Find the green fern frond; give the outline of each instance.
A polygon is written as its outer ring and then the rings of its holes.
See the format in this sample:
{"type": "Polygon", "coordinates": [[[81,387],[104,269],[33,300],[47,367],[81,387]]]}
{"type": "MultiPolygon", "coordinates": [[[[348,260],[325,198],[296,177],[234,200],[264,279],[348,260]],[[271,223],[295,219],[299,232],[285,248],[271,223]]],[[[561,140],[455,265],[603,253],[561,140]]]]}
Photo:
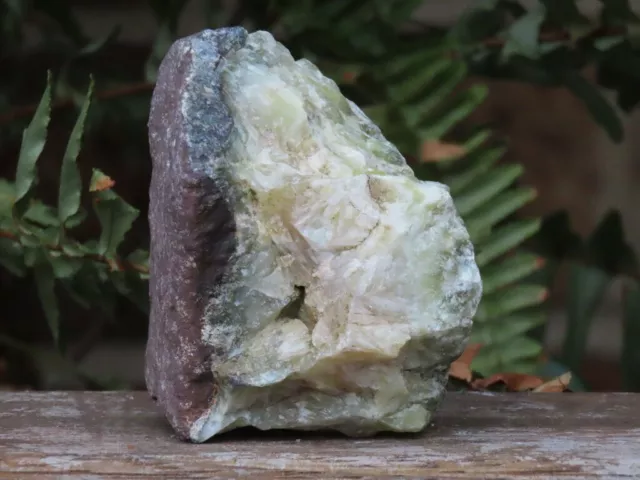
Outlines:
{"type": "Polygon", "coordinates": [[[83,307],[96,306],[100,308],[113,298],[109,291],[114,290],[134,300],[147,297],[144,293],[137,292],[145,283],[148,269],[143,255],[138,254],[134,261],[122,258],[118,250],[139,212],[110,189],[114,182],[103,175],[99,185],[92,184],[91,193],[96,213],[101,225],[100,239],[82,243],[70,235],[70,230],[80,225],[88,215],[81,203],[83,186],[76,161],[79,154],[93,89],[92,80],[68,141],[61,168],[57,206],[46,205],[35,197],[38,174],[37,163],[46,143],[51,109],[51,78],[49,74],[46,88],[34,117],[24,133],[17,168],[15,184],[0,178],[0,266],[21,277],[31,273],[54,341],[62,351],[65,345],[60,344],[60,314],[57,298],[57,290],[62,287],[83,307]]]}

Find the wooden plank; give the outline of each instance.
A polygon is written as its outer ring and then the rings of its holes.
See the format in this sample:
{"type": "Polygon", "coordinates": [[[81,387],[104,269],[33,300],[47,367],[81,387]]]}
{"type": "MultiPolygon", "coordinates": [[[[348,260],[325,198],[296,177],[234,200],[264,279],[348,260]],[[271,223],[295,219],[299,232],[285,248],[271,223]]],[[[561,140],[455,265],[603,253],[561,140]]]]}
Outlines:
{"type": "Polygon", "coordinates": [[[484,393],[450,394],[429,430],[419,435],[388,435],[365,439],[349,439],[339,435],[261,432],[248,430],[226,434],[207,444],[197,445],[180,442],[172,434],[162,416],[144,393],[47,393],[0,393],[0,478],[31,479],[66,478],[70,479],[201,478],[241,478],[249,475],[254,480],[280,478],[486,478],[499,479],[584,478],[640,478],[640,410],[637,406],[640,394],[492,394],[484,393]]]}

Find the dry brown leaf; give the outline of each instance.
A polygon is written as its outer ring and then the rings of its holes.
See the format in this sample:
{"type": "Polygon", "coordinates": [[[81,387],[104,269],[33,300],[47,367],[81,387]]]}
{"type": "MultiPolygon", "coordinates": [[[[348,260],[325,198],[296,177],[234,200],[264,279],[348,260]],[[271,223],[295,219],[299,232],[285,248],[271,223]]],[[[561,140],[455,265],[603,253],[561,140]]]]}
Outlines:
{"type": "Polygon", "coordinates": [[[572,376],[570,372],[566,372],[566,373],[550,381],[546,382],[534,389],[534,392],[539,393],[556,393],[563,392],[567,390],[570,382],[571,382],[572,376]]]}
{"type": "Polygon", "coordinates": [[[422,162],[428,163],[454,159],[464,155],[466,151],[463,147],[459,145],[441,142],[437,140],[429,140],[422,143],[420,157],[422,162]]]}
{"type": "Polygon", "coordinates": [[[357,76],[358,76],[356,72],[350,71],[344,72],[343,79],[344,83],[346,83],[351,84],[356,82],[357,76]]]}
{"type": "Polygon", "coordinates": [[[115,185],[115,181],[111,178],[105,175],[104,175],[93,184],[90,191],[95,192],[103,191],[111,189],[115,185]]]}
{"type": "Polygon", "coordinates": [[[484,379],[479,379],[473,382],[473,388],[481,390],[485,389],[498,383],[504,383],[508,391],[519,392],[535,389],[544,384],[544,380],[538,377],[531,375],[519,373],[499,373],[484,379]]]}
{"type": "Polygon", "coordinates": [[[470,383],[472,380],[472,372],[470,367],[473,360],[482,347],[482,344],[469,344],[460,357],[451,364],[449,371],[449,376],[456,379],[470,383]]]}
{"type": "Polygon", "coordinates": [[[548,298],[550,294],[548,289],[546,289],[540,294],[539,301],[541,302],[545,302],[548,298]]]}

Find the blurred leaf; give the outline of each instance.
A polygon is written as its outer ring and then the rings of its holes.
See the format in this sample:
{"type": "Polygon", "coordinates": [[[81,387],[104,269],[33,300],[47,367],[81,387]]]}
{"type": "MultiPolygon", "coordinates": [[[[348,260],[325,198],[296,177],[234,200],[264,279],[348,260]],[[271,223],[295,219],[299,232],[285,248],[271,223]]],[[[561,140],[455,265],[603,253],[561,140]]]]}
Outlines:
{"type": "Polygon", "coordinates": [[[158,31],[152,47],[152,51],[145,66],[145,77],[148,82],[155,83],[157,76],[157,71],[162,60],[176,37],[178,23],[183,9],[188,2],[185,0],[149,0],[149,3],[153,10],[158,24],[158,31]]]}
{"type": "Polygon", "coordinates": [[[515,373],[531,373],[535,372],[538,358],[542,352],[542,346],[536,341],[524,336],[519,336],[507,343],[503,344],[485,346],[474,359],[471,368],[484,376],[488,376],[497,373],[508,371],[515,373]]]}
{"type": "Polygon", "coordinates": [[[412,14],[417,8],[423,4],[423,0],[402,0],[398,1],[380,0],[375,0],[375,5],[379,17],[386,22],[392,25],[396,25],[409,20],[412,14]]]}
{"type": "MultiPolygon", "coordinates": [[[[395,70],[398,80],[389,79],[388,90],[390,98],[397,103],[404,103],[417,98],[421,99],[431,94],[430,90],[433,89],[433,85],[448,78],[457,83],[456,78],[460,78],[458,72],[464,72],[464,65],[452,64],[451,60],[445,56],[446,52],[439,48],[436,52],[421,52],[420,56],[413,55],[397,60],[387,68],[395,70]]],[[[386,79],[390,72],[386,67],[381,73],[386,79]]]]}
{"type": "Polygon", "coordinates": [[[499,345],[507,343],[515,338],[523,335],[527,332],[545,323],[547,319],[547,315],[537,307],[528,311],[522,311],[503,317],[497,318],[485,323],[477,323],[475,328],[471,336],[471,341],[485,345],[499,345]]]}
{"type": "MultiPolygon", "coordinates": [[[[359,76],[361,75],[364,69],[364,65],[354,64],[347,64],[340,62],[323,61],[323,59],[319,59],[314,62],[323,74],[334,81],[339,85],[347,85],[356,84],[359,76]]],[[[382,104],[382,107],[386,110],[387,106],[382,104]]]]}
{"type": "Polygon", "coordinates": [[[546,64],[546,60],[538,59],[531,59],[519,56],[515,56],[509,60],[507,64],[502,66],[502,70],[497,71],[494,75],[509,80],[529,83],[533,85],[548,87],[557,87],[560,81],[555,71],[555,68],[551,68],[546,64]]]}
{"type": "Polygon", "coordinates": [[[88,309],[97,309],[108,318],[113,318],[114,314],[115,302],[113,288],[109,285],[102,282],[99,272],[103,272],[108,267],[95,263],[91,263],[83,262],[78,272],[72,277],[63,280],[62,282],[70,296],[80,305],[88,309]]]}
{"type": "MultiPolygon", "coordinates": [[[[437,112],[432,111],[444,102],[455,90],[466,75],[466,69],[462,63],[457,63],[450,66],[450,67],[442,77],[436,77],[433,82],[438,81],[435,85],[431,84],[429,94],[424,96],[417,101],[403,105],[401,110],[406,121],[412,127],[417,126],[428,113],[437,116],[437,112]]],[[[468,100],[467,96],[462,96],[457,99],[460,104],[463,100],[468,100]]],[[[437,136],[431,136],[423,135],[421,139],[436,138],[440,138],[437,136]]],[[[463,108],[469,106],[469,103],[461,105],[463,108]]],[[[451,112],[451,109],[447,108],[444,112],[451,112]]],[[[463,118],[467,115],[462,115],[463,118]]]]}
{"type": "MultiPolygon", "coordinates": [[[[25,234],[23,233],[19,238],[20,242],[24,247],[38,249],[42,246],[40,241],[37,236],[33,235],[25,234]]],[[[33,266],[33,263],[26,262],[28,266],[33,266]]],[[[25,262],[27,257],[25,253],[25,262]]]]}
{"type": "Polygon", "coordinates": [[[61,279],[61,284],[71,299],[81,307],[87,310],[92,309],[92,303],[89,299],[85,298],[75,290],[74,285],[75,281],[66,281],[63,279],[61,279]]]}
{"type": "Polygon", "coordinates": [[[77,167],[76,162],[81,147],[84,125],[91,100],[94,85],[93,78],[92,78],[82,107],[67,144],[62,163],[60,179],[58,202],[58,213],[61,224],[65,225],[69,218],[77,214],[80,206],[82,183],[79,171],[77,167]]]}
{"type": "Polygon", "coordinates": [[[82,264],[82,260],[61,255],[60,252],[51,252],[49,255],[49,259],[53,272],[55,278],[65,279],[74,276],[80,269],[82,264]]]}
{"type": "Polygon", "coordinates": [[[450,188],[452,195],[456,196],[480,176],[490,170],[504,154],[506,150],[505,148],[491,148],[483,151],[477,154],[478,158],[474,161],[473,165],[463,171],[457,172],[445,178],[444,181],[450,188]]]}
{"type": "Polygon", "coordinates": [[[44,148],[46,140],[48,123],[50,118],[51,98],[51,75],[49,71],[47,75],[47,86],[34,115],[32,120],[23,133],[21,146],[16,173],[15,190],[16,188],[16,196],[14,204],[14,211],[19,215],[23,214],[28,204],[28,200],[27,196],[36,181],[36,164],[38,159],[44,148]]]}
{"type": "Polygon", "coordinates": [[[603,218],[587,241],[586,245],[588,260],[611,275],[615,275],[619,273],[636,274],[638,271],[636,258],[632,248],[626,241],[624,232],[623,223],[620,213],[616,211],[610,211],[603,218]]]}
{"type": "Polygon", "coordinates": [[[7,12],[17,16],[20,16],[24,10],[24,6],[22,0],[3,0],[3,6],[6,6],[7,12]]]}
{"type": "Polygon", "coordinates": [[[76,88],[68,78],[68,68],[63,67],[60,73],[57,77],[54,87],[53,94],[54,98],[59,98],[69,100],[77,107],[80,108],[84,99],[84,95],[76,88]]]}
{"type": "Polygon", "coordinates": [[[486,142],[491,138],[492,134],[490,130],[483,129],[478,131],[473,134],[462,144],[463,148],[467,151],[467,153],[479,152],[481,148],[485,146],[486,142]]]}
{"type": "Polygon", "coordinates": [[[33,346],[29,344],[2,334],[0,334],[0,345],[7,348],[17,351],[29,356],[32,356],[36,354],[36,350],[33,346]]]}
{"type": "MultiPolygon", "coordinates": [[[[558,377],[566,373],[569,369],[564,365],[552,359],[540,364],[536,375],[543,377],[558,377]]],[[[582,392],[587,390],[585,386],[578,378],[575,374],[572,374],[571,380],[568,385],[569,390],[573,392],[582,392]]]]}
{"type": "Polygon", "coordinates": [[[509,294],[505,295],[501,292],[497,292],[484,296],[477,311],[476,318],[477,322],[485,322],[502,317],[525,308],[540,304],[547,298],[548,292],[545,287],[537,285],[528,285],[514,285],[509,290],[509,294]]]}
{"type": "MultiPolygon", "coordinates": [[[[269,6],[273,10],[278,9],[278,21],[277,26],[289,35],[298,35],[306,30],[314,27],[318,28],[322,28],[322,24],[326,19],[318,15],[310,15],[309,12],[314,9],[313,0],[300,0],[294,5],[290,5],[285,2],[271,1],[269,6]]],[[[336,2],[326,2],[331,5],[336,2]]]]}
{"type": "Polygon", "coordinates": [[[94,172],[91,180],[90,189],[91,192],[102,192],[110,190],[115,185],[115,181],[113,179],[99,171],[94,169],[94,172]]]}
{"type": "Polygon", "coordinates": [[[450,377],[470,383],[473,379],[473,375],[470,367],[475,357],[482,348],[482,344],[470,344],[465,349],[462,355],[452,363],[449,369],[449,377],[450,377]]]}
{"type": "Polygon", "coordinates": [[[145,267],[148,267],[149,256],[149,252],[145,250],[139,249],[131,253],[127,258],[128,261],[134,264],[141,265],[145,267]]]}
{"type": "Polygon", "coordinates": [[[540,54],[539,36],[541,27],[545,19],[546,9],[542,3],[538,3],[509,26],[504,35],[506,41],[501,53],[503,60],[507,60],[516,54],[527,58],[537,59],[540,54]]]}
{"type": "Polygon", "coordinates": [[[498,257],[508,252],[532,236],[538,231],[540,224],[539,219],[530,219],[526,220],[517,220],[500,227],[493,232],[490,238],[487,239],[477,247],[476,261],[478,265],[482,267],[498,257]]]}
{"type": "Polygon", "coordinates": [[[59,312],[57,300],[55,293],[55,279],[52,268],[48,263],[40,262],[35,265],[34,273],[36,286],[39,298],[44,312],[55,344],[59,346],[60,335],[59,312]]]}
{"type": "Polygon", "coordinates": [[[576,0],[540,0],[546,9],[546,20],[550,22],[557,27],[563,27],[568,25],[585,24],[589,24],[589,20],[581,14],[577,5],[576,0]]]}
{"type": "Polygon", "coordinates": [[[455,159],[464,155],[467,151],[461,145],[446,143],[436,140],[428,140],[422,143],[420,160],[423,162],[437,162],[455,159]]]}
{"type": "Polygon", "coordinates": [[[77,258],[86,256],[94,252],[90,249],[81,244],[74,241],[70,241],[67,239],[61,246],[61,252],[68,257],[75,257],[77,258]]]}
{"type": "MultiPolygon", "coordinates": [[[[424,87],[425,83],[434,81],[433,77],[445,73],[450,70],[456,65],[447,59],[446,50],[437,44],[435,48],[412,50],[408,51],[401,55],[397,55],[387,59],[382,63],[376,65],[376,68],[371,68],[371,73],[377,80],[387,83],[386,88],[390,88],[394,94],[400,95],[408,88],[414,94],[418,92],[426,93],[424,87]],[[406,77],[413,73],[423,74],[415,70],[421,67],[432,74],[428,77],[422,78],[422,81],[416,83],[406,77]]],[[[464,70],[464,63],[460,64],[464,70]]]]}
{"type": "Polygon", "coordinates": [[[626,279],[623,292],[623,300],[622,304],[623,314],[623,325],[621,365],[622,371],[622,379],[624,391],[640,392],[640,348],[637,347],[640,345],[640,285],[637,280],[626,279]]]}
{"type": "Polygon", "coordinates": [[[144,279],[148,278],[149,273],[149,255],[148,251],[138,249],[133,252],[127,256],[127,260],[131,265],[135,266],[139,275],[144,279]],[[145,270],[147,273],[140,272],[140,270],[145,270]]]}
{"type": "Polygon", "coordinates": [[[26,266],[24,262],[24,258],[23,247],[12,239],[0,237],[0,265],[14,275],[19,277],[23,277],[27,274],[26,266]]]}
{"type": "MultiPolygon", "coordinates": [[[[30,268],[31,268],[35,265],[37,260],[41,258],[40,253],[40,245],[33,246],[35,247],[30,246],[26,246],[23,248],[25,265],[30,268]]],[[[24,242],[23,245],[24,247],[24,242]]]]}
{"type": "MultiPolygon", "coordinates": [[[[388,47],[383,40],[386,36],[387,30],[379,29],[376,31],[368,27],[372,24],[378,24],[377,20],[375,16],[375,10],[367,3],[356,0],[333,0],[333,3],[344,5],[347,7],[332,22],[331,26],[337,42],[351,48],[356,51],[362,52],[372,57],[378,57],[383,55],[388,52],[388,47]],[[353,35],[353,31],[358,31],[358,35],[353,35]]],[[[320,3],[322,6],[325,2],[320,3]]]]}
{"type": "Polygon", "coordinates": [[[497,383],[503,383],[506,387],[507,391],[516,392],[523,392],[528,390],[532,390],[544,384],[544,380],[542,378],[528,374],[520,373],[496,373],[487,378],[478,379],[473,382],[473,388],[483,390],[492,386],[497,383]]]}
{"type": "Polygon", "coordinates": [[[497,4],[499,8],[505,13],[512,17],[520,17],[526,14],[527,10],[522,4],[519,0],[498,0],[497,4]]]}
{"type": "Polygon", "coordinates": [[[85,242],[81,244],[76,245],[76,247],[89,254],[98,254],[99,247],[99,243],[97,239],[90,239],[85,242]]]}
{"type": "Polygon", "coordinates": [[[418,132],[420,138],[424,140],[441,138],[451,130],[456,125],[469,116],[486,98],[488,94],[488,88],[484,85],[474,85],[461,93],[456,95],[452,98],[450,103],[443,104],[443,109],[446,105],[446,110],[440,113],[437,120],[428,117],[421,120],[418,132]]]}
{"type": "Polygon", "coordinates": [[[534,393],[559,393],[568,390],[570,384],[572,379],[572,374],[569,372],[567,372],[562,375],[556,378],[541,385],[534,389],[534,393]]]}
{"type": "Polygon", "coordinates": [[[567,329],[563,349],[563,361],[571,371],[578,372],[580,371],[591,325],[594,316],[612,280],[609,274],[596,267],[573,262],[570,267],[567,296],[567,329]]]}
{"type": "Polygon", "coordinates": [[[515,212],[534,198],[536,194],[535,190],[528,188],[519,188],[506,191],[495,197],[490,201],[474,213],[471,217],[467,219],[467,227],[474,242],[478,241],[483,238],[492,227],[506,218],[515,212]]]}
{"type": "Polygon", "coordinates": [[[591,114],[593,118],[608,134],[612,140],[619,143],[624,139],[624,128],[621,120],[618,114],[612,105],[604,96],[597,86],[593,85],[583,77],[580,73],[573,70],[565,70],[558,74],[564,85],[578,98],[582,101],[591,114]]]}
{"type": "Polygon", "coordinates": [[[115,256],[117,249],[139,214],[139,211],[127,203],[110,189],[103,189],[105,184],[109,184],[111,179],[100,171],[94,168],[90,189],[94,195],[93,203],[94,209],[98,217],[102,228],[98,248],[98,253],[102,255],[115,256]]]}
{"type": "Polygon", "coordinates": [[[535,240],[536,251],[547,257],[557,259],[561,259],[579,254],[582,250],[583,244],[581,237],[572,229],[570,218],[566,211],[560,211],[551,214],[544,218],[535,240]]]}
{"type": "Polygon", "coordinates": [[[461,215],[466,215],[471,213],[483,205],[489,200],[502,192],[518,178],[523,172],[523,166],[516,164],[493,167],[490,171],[476,178],[472,186],[468,187],[465,191],[459,192],[455,199],[456,206],[461,215]]]}
{"type": "Polygon", "coordinates": [[[55,209],[38,201],[32,201],[29,207],[23,216],[23,219],[37,224],[44,227],[51,226],[59,226],[60,224],[57,213],[55,209]]]}
{"type": "Polygon", "coordinates": [[[31,235],[35,236],[39,241],[41,245],[49,247],[50,246],[58,246],[60,239],[60,235],[59,228],[55,227],[46,227],[42,228],[34,228],[31,233],[31,235]]]}
{"type": "Polygon", "coordinates": [[[509,366],[524,358],[538,357],[542,352],[542,347],[538,342],[523,336],[514,338],[511,342],[507,343],[500,351],[501,358],[503,366],[509,366]]]}
{"type": "Polygon", "coordinates": [[[628,41],[619,44],[607,50],[605,55],[601,57],[598,67],[597,75],[597,82],[603,87],[615,91],[617,95],[617,103],[620,108],[627,113],[637,106],[640,101],[640,90],[636,87],[640,81],[640,53],[636,46],[632,46],[632,42],[628,41]]]}
{"type": "Polygon", "coordinates": [[[625,25],[630,22],[637,22],[638,18],[633,11],[629,2],[629,0],[600,0],[602,4],[602,8],[600,17],[603,23],[609,25],[625,25]]]}
{"type": "Polygon", "coordinates": [[[473,2],[461,15],[449,31],[449,35],[457,41],[465,51],[469,48],[477,47],[478,43],[487,38],[497,35],[504,28],[504,13],[498,8],[501,0],[481,0],[473,2]]]}
{"type": "Polygon", "coordinates": [[[63,31],[76,45],[80,45],[86,42],[86,38],[79,23],[76,18],[74,12],[70,6],[70,4],[63,0],[32,0],[34,7],[48,15],[59,24],[63,31]]]}
{"type": "Polygon", "coordinates": [[[143,313],[148,314],[149,310],[149,295],[146,282],[142,281],[134,272],[123,271],[111,272],[111,280],[117,291],[126,298],[127,298],[143,312],[143,313]]]}
{"type": "Polygon", "coordinates": [[[67,229],[71,229],[76,227],[83,223],[87,216],[87,212],[84,208],[80,207],[76,213],[68,218],[65,223],[67,229]]]}
{"type": "Polygon", "coordinates": [[[2,217],[11,217],[12,207],[15,200],[15,185],[4,178],[0,178],[0,221],[2,221],[2,217]]]}
{"type": "MultiPolygon", "coordinates": [[[[203,16],[205,20],[205,28],[220,28],[228,25],[230,20],[231,20],[225,11],[225,6],[221,0],[211,0],[207,2],[203,2],[202,9],[203,7],[203,16]]],[[[235,8],[242,8],[241,4],[235,8]]]]}
{"type": "Polygon", "coordinates": [[[604,52],[608,51],[611,49],[620,45],[625,41],[625,37],[621,36],[612,36],[608,37],[596,38],[594,41],[594,45],[597,50],[604,52]]]}
{"type": "MultiPolygon", "coordinates": [[[[117,25],[110,30],[107,34],[97,39],[90,41],[76,53],[75,57],[88,56],[94,54],[102,50],[106,46],[111,43],[115,41],[119,35],[121,31],[121,27],[117,25]]],[[[93,81],[91,84],[91,89],[93,86],[93,81]]]]}
{"type": "Polygon", "coordinates": [[[524,279],[542,266],[544,262],[539,256],[525,253],[519,253],[511,257],[506,258],[502,262],[494,264],[482,270],[483,292],[485,295],[494,292],[511,284],[524,279]]]}
{"type": "Polygon", "coordinates": [[[0,4],[0,26],[5,42],[20,38],[21,29],[28,6],[21,0],[3,0],[0,4]]]}
{"type": "Polygon", "coordinates": [[[152,51],[145,66],[145,80],[151,83],[155,83],[157,79],[157,74],[162,60],[168,51],[174,40],[174,37],[169,25],[165,23],[160,26],[152,47],[152,51]]]}

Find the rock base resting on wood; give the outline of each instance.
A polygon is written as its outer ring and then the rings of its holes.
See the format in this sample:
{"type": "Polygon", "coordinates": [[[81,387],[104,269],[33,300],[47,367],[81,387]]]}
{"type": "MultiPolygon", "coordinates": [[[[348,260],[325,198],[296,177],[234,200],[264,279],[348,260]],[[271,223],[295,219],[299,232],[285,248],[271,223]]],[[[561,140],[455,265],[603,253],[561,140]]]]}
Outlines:
{"type": "Polygon", "coordinates": [[[246,425],[264,429],[334,429],[355,437],[382,431],[417,432],[426,426],[444,393],[449,364],[463,351],[481,294],[481,282],[470,239],[445,185],[418,181],[400,153],[356,105],[344,98],[336,85],[307,60],[297,60],[267,32],[248,33],[239,27],[204,32],[175,42],[161,65],[148,125],[154,171],[150,195],[151,255],[151,313],[146,373],[149,390],[163,408],[175,430],[184,438],[200,443],[221,432],[246,425]]]}

